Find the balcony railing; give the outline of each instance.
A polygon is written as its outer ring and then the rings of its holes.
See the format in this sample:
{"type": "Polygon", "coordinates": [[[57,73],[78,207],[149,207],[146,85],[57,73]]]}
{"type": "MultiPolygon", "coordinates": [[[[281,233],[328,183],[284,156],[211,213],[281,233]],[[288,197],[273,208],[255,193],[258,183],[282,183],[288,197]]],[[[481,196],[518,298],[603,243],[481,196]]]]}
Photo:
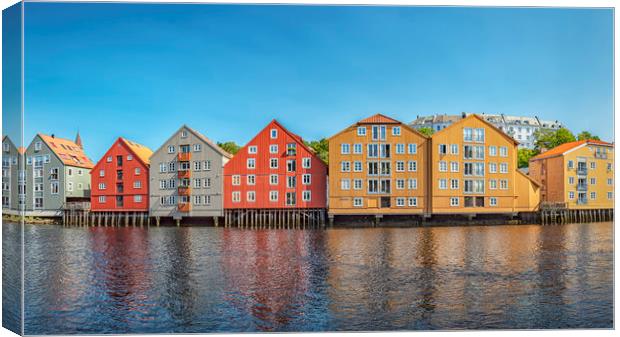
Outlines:
{"type": "Polygon", "coordinates": [[[187,170],[188,171],[178,171],[178,178],[181,179],[188,178],[188,180],[191,176],[191,171],[187,170]]]}
{"type": "Polygon", "coordinates": [[[187,153],[180,152],[182,153],[178,153],[177,157],[178,161],[190,161],[191,159],[191,152],[185,152],[187,153]]]}
{"type": "Polygon", "coordinates": [[[577,168],[576,172],[577,172],[578,175],[587,175],[587,168],[577,168]]]}
{"type": "Polygon", "coordinates": [[[187,186],[179,186],[178,189],[178,194],[181,195],[191,195],[191,187],[187,186]]]}
{"type": "Polygon", "coordinates": [[[580,191],[586,191],[588,190],[587,185],[588,184],[578,184],[577,186],[577,190],[580,191]]]}
{"type": "Polygon", "coordinates": [[[587,199],[578,199],[577,202],[578,205],[583,205],[587,204],[587,199]]]}
{"type": "Polygon", "coordinates": [[[191,209],[191,204],[188,202],[179,202],[178,207],[178,211],[183,212],[189,212],[191,209]]]}

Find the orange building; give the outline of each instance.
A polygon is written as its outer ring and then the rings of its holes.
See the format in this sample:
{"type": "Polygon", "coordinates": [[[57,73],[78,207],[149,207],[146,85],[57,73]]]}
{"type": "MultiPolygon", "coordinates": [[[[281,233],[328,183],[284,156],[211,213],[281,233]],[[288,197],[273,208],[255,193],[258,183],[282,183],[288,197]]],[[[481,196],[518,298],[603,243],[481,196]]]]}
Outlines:
{"type": "Polygon", "coordinates": [[[329,216],[331,220],[338,215],[376,215],[379,219],[382,215],[401,214],[426,214],[428,205],[427,174],[428,138],[422,134],[397,120],[378,114],[361,120],[329,138],[329,216]]]}
{"type": "Polygon", "coordinates": [[[517,168],[517,148],[518,142],[477,115],[470,115],[431,135],[431,163],[430,167],[431,195],[431,209],[433,214],[517,213],[536,210],[539,203],[540,185],[522,173],[517,168]]]}
{"type": "Polygon", "coordinates": [[[529,168],[529,175],[542,183],[541,198],[543,202],[564,203],[568,209],[610,209],[614,207],[614,175],[613,171],[614,151],[614,144],[596,140],[583,140],[563,144],[550,150],[544,152],[530,159],[529,168]]]}

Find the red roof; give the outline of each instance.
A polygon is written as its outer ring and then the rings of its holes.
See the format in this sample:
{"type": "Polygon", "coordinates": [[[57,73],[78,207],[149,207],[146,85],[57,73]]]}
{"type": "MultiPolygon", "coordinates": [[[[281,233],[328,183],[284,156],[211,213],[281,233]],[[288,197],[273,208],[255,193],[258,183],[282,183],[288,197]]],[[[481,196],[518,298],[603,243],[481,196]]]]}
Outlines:
{"type": "Polygon", "coordinates": [[[401,122],[381,114],[376,114],[372,116],[364,119],[363,119],[358,122],[358,124],[401,124],[401,122]]]}
{"type": "Polygon", "coordinates": [[[586,143],[594,145],[598,145],[609,146],[613,147],[614,144],[598,140],[579,140],[581,141],[576,141],[562,144],[554,148],[544,152],[530,159],[531,160],[535,160],[553,157],[556,156],[561,155],[570,150],[578,147],[586,143]]]}

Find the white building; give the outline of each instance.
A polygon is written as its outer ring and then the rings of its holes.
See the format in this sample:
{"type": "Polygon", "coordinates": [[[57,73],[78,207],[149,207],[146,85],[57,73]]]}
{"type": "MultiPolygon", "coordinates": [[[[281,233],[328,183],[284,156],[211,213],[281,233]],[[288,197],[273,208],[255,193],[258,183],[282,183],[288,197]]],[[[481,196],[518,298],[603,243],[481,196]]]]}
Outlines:
{"type": "MultiPolygon", "coordinates": [[[[533,149],[535,144],[534,134],[538,129],[549,130],[557,130],[563,126],[559,121],[541,120],[536,116],[532,117],[512,116],[501,114],[490,114],[480,113],[479,115],[506,133],[519,142],[519,147],[533,149]]],[[[414,121],[409,124],[412,128],[419,129],[425,127],[431,128],[436,132],[459,120],[471,114],[465,112],[460,115],[455,115],[437,114],[429,116],[418,116],[414,121]]]]}

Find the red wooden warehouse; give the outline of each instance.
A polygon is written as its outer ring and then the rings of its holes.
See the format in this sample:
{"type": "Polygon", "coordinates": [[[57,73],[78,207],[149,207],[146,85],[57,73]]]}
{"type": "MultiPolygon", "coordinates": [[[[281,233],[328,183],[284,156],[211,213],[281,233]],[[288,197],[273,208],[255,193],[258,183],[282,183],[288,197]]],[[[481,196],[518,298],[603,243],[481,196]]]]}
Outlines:
{"type": "Polygon", "coordinates": [[[274,119],[239,151],[224,167],[224,206],[226,213],[226,222],[230,225],[250,225],[254,222],[266,225],[277,225],[279,221],[288,220],[288,223],[311,224],[322,222],[326,205],[327,165],[303,142],[302,138],[286,129],[274,119]]]}
{"type": "Polygon", "coordinates": [[[153,152],[143,145],[119,137],[94,167],[91,172],[91,211],[96,212],[148,212],[149,208],[149,158],[153,152]]]}

